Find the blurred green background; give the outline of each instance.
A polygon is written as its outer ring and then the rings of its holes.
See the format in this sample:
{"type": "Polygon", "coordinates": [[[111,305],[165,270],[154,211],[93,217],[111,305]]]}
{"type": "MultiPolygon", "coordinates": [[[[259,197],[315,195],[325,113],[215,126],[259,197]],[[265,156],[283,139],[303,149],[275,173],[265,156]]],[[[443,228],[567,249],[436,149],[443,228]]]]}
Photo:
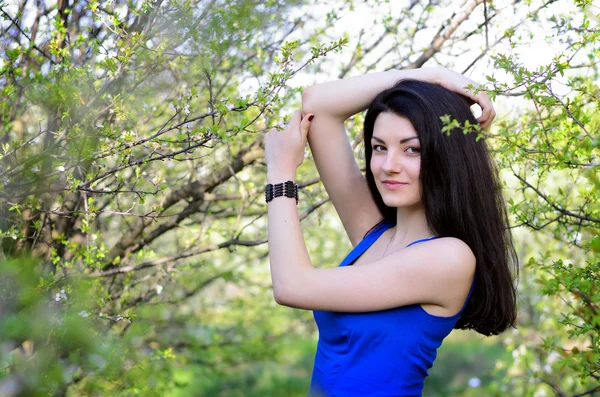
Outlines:
{"type": "MultiPolygon", "coordinates": [[[[423,396],[600,396],[599,203],[600,90],[598,86],[598,5],[588,1],[424,1],[144,0],[0,0],[0,370],[0,396],[306,396],[318,337],[311,312],[276,305],[272,294],[266,235],[264,134],[301,107],[301,91],[312,84],[376,71],[442,66],[461,72],[485,85],[499,113],[487,139],[499,168],[520,263],[518,328],[492,338],[455,330],[442,345],[423,396]]],[[[336,267],[351,249],[309,154],[297,173],[300,190],[299,212],[310,258],[317,267],[336,267]]],[[[360,166],[364,166],[361,113],[345,123],[360,166]]]]}

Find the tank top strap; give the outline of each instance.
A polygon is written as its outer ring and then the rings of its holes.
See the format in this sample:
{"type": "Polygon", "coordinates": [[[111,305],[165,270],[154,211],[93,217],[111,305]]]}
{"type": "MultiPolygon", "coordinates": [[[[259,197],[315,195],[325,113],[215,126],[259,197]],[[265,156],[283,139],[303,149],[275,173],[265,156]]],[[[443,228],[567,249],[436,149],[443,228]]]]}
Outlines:
{"type": "Polygon", "coordinates": [[[477,275],[475,273],[472,284],[467,297],[460,312],[461,314],[464,309],[465,309],[474,290],[477,279],[477,275]]]}
{"type": "Polygon", "coordinates": [[[405,247],[410,247],[411,245],[430,240],[439,238],[439,236],[435,236],[427,238],[417,240],[413,242],[412,242],[405,247]]]}
{"type": "Polygon", "coordinates": [[[376,227],[366,235],[364,239],[359,242],[354,248],[346,257],[339,266],[345,266],[352,263],[365,251],[388,229],[394,225],[388,222],[383,222],[376,227]]]}
{"type": "Polygon", "coordinates": [[[362,241],[367,240],[371,238],[377,239],[380,235],[388,229],[393,226],[392,224],[384,220],[370,231],[365,237],[362,241]]]}

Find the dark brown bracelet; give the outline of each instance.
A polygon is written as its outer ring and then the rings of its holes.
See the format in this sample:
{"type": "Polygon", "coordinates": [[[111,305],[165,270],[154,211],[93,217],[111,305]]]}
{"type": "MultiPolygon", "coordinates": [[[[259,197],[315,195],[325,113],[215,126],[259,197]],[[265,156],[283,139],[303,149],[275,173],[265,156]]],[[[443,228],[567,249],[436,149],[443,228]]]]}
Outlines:
{"type": "Polygon", "coordinates": [[[284,183],[271,184],[267,184],[265,188],[265,199],[267,203],[271,201],[276,197],[283,196],[296,199],[296,205],[298,205],[298,185],[293,182],[294,181],[289,180],[284,183]]]}

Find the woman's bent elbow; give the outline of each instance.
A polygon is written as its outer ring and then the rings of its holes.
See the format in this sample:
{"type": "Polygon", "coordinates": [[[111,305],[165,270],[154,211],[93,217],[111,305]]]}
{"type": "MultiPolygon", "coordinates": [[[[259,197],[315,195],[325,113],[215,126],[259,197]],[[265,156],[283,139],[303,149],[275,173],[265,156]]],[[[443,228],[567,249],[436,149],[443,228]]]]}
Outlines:
{"type": "Polygon", "coordinates": [[[283,296],[280,292],[273,290],[273,294],[275,302],[279,305],[286,306],[287,306],[285,302],[286,302],[283,296]]]}
{"type": "Polygon", "coordinates": [[[306,87],[302,92],[302,116],[304,116],[309,113],[314,113],[314,109],[312,109],[312,105],[311,100],[312,97],[311,90],[312,87],[306,87]]]}

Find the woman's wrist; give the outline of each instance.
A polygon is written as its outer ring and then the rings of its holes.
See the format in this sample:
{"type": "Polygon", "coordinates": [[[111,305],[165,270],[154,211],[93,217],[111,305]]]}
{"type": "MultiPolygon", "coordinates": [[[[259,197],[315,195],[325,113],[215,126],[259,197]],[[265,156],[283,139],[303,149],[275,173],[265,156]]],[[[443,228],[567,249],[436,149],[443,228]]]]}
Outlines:
{"type": "Polygon", "coordinates": [[[286,170],[273,167],[274,169],[267,171],[267,183],[273,184],[280,183],[284,182],[289,180],[294,181],[296,177],[296,172],[289,169],[286,170]]]}
{"type": "Polygon", "coordinates": [[[415,69],[408,73],[417,73],[412,77],[406,77],[411,78],[422,81],[435,84],[440,84],[443,71],[445,68],[438,66],[431,67],[427,67],[415,69]]]}

